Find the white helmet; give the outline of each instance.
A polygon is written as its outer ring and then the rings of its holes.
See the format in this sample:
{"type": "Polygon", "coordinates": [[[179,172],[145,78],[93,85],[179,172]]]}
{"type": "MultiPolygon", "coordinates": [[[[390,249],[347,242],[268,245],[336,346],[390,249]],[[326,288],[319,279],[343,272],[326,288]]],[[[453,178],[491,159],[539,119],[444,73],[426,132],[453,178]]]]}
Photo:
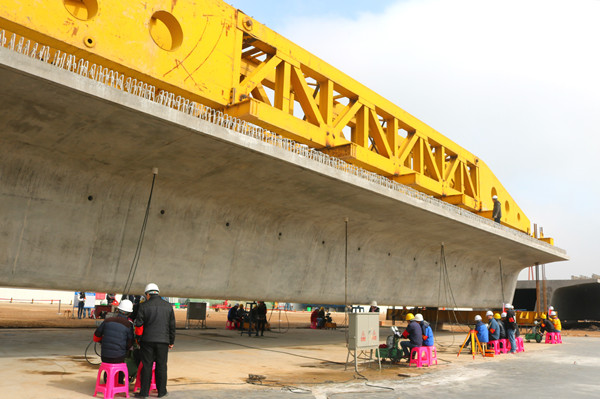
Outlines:
{"type": "Polygon", "coordinates": [[[371,306],[375,306],[376,307],[377,306],[377,302],[376,301],[372,301],[371,304],[371,306]]]}
{"type": "Polygon", "coordinates": [[[159,289],[157,285],[154,283],[150,283],[148,284],[147,284],[144,291],[146,294],[150,293],[154,293],[158,294],[159,293],[159,289]]]}
{"type": "Polygon", "coordinates": [[[474,319],[476,321],[481,321],[482,319],[483,318],[479,315],[476,315],[474,319]]]}
{"type": "Polygon", "coordinates": [[[494,198],[494,200],[498,198],[498,196],[497,195],[493,195],[492,198],[493,200],[494,198]]]}
{"type": "Polygon", "coordinates": [[[423,321],[423,317],[422,314],[418,313],[417,313],[414,318],[414,320],[418,322],[422,322],[423,321]]]}
{"type": "Polygon", "coordinates": [[[556,311],[551,311],[550,315],[552,316],[556,316],[557,315],[556,311]]]}
{"type": "Polygon", "coordinates": [[[129,313],[133,312],[133,303],[129,300],[127,299],[123,299],[118,306],[118,309],[122,312],[129,313]]]}
{"type": "Polygon", "coordinates": [[[554,308],[555,307],[551,306],[549,308],[550,311],[554,310],[554,308]]]}
{"type": "Polygon", "coordinates": [[[501,317],[507,317],[507,313],[506,312],[502,312],[501,315],[501,317]]]}
{"type": "Polygon", "coordinates": [[[488,310],[486,313],[486,316],[493,316],[493,312],[488,310]]]}
{"type": "Polygon", "coordinates": [[[509,303],[508,302],[505,306],[506,309],[511,309],[514,307],[509,303]]]}

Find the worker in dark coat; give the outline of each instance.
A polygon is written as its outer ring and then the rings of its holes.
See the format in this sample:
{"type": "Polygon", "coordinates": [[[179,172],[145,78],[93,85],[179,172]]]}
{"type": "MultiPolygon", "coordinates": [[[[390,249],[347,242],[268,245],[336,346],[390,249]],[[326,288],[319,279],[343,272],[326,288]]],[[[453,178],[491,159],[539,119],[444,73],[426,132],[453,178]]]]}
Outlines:
{"type": "Polygon", "coordinates": [[[494,315],[492,311],[487,311],[486,315],[488,319],[488,321],[489,341],[495,341],[499,339],[500,339],[500,327],[498,323],[494,318],[494,315]]]}
{"type": "Polygon", "coordinates": [[[263,301],[259,301],[257,307],[257,315],[256,332],[256,336],[258,336],[260,330],[260,335],[264,337],[264,332],[266,327],[267,319],[267,309],[266,305],[263,301]]]}
{"type": "Polygon", "coordinates": [[[499,329],[499,338],[497,339],[505,339],[507,338],[506,331],[504,326],[504,322],[501,320],[501,316],[499,313],[495,313],[494,315],[494,319],[495,319],[498,325],[499,329]]]}
{"type": "Polygon", "coordinates": [[[540,332],[543,333],[547,332],[548,333],[553,333],[557,332],[555,327],[552,321],[548,319],[547,318],[545,314],[542,314],[541,318],[540,327],[540,332]]]}
{"type": "Polygon", "coordinates": [[[511,349],[510,348],[510,353],[516,353],[516,342],[515,337],[518,330],[518,326],[516,320],[516,314],[512,305],[507,303],[505,306],[506,310],[506,314],[505,325],[506,330],[511,349]]]}
{"type": "Polygon", "coordinates": [[[494,203],[492,216],[493,220],[497,223],[500,223],[501,217],[502,217],[501,204],[499,200],[498,199],[497,195],[493,195],[492,199],[494,203]]]}
{"type": "Polygon", "coordinates": [[[406,319],[409,323],[406,329],[403,333],[401,338],[408,338],[408,341],[401,341],[401,346],[403,350],[404,356],[402,356],[410,361],[410,353],[413,347],[421,347],[423,344],[423,334],[422,329],[418,321],[414,320],[415,318],[412,313],[407,313],[406,319]]]}
{"type": "Polygon", "coordinates": [[[145,287],[146,301],[140,305],[135,323],[135,334],[140,344],[141,359],[143,368],[140,377],[141,388],[136,397],[148,397],[152,375],[153,363],[155,363],[155,380],[159,398],[166,396],[168,350],[173,348],[175,339],[175,318],[172,305],[159,296],[159,289],[156,284],[150,283],[145,287]]]}

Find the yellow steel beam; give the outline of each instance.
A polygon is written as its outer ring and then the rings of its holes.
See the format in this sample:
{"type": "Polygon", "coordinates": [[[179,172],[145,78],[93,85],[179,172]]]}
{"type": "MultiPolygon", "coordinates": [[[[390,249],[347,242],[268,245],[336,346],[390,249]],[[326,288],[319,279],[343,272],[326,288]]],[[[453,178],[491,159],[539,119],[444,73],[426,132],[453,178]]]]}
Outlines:
{"type": "Polygon", "coordinates": [[[502,223],[529,233],[530,221],[487,166],[477,157],[399,107],[300,47],[220,0],[149,0],[142,3],[124,2],[120,0],[3,0],[0,6],[0,28],[51,47],[52,53],[67,52],[154,86],[157,91],[164,90],[219,109],[350,162],[487,217],[493,206],[492,195],[498,195],[503,205],[502,223]]]}

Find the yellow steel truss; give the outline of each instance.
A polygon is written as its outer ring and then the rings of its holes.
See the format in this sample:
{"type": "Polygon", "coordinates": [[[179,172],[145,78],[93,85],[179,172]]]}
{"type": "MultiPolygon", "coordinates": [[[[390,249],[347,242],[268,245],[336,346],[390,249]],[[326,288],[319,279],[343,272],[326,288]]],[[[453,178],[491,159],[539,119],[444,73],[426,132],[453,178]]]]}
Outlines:
{"type": "Polygon", "coordinates": [[[478,158],[418,119],[335,68],[251,18],[220,0],[152,0],[141,2],[130,2],[119,0],[3,0],[0,6],[0,28],[45,44],[54,51],[69,52],[87,60],[118,71],[132,78],[219,109],[229,114],[272,130],[284,136],[486,217],[491,217],[492,195],[496,194],[502,200],[502,223],[528,233],[531,223],[490,169],[478,158]]]}

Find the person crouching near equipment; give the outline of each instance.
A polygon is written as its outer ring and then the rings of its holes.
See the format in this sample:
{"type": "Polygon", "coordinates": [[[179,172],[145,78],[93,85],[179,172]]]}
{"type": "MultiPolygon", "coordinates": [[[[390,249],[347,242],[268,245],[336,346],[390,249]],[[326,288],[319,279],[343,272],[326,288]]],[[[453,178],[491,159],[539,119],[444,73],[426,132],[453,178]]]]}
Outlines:
{"type": "MultiPolygon", "coordinates": [[[[124,363],[128,351],[131,347],[133,343],[133,327],[131,321],[127,318],[133,310],[133,305],[131,301],[127,300],[123,300],[118,306],[116,316],[105,319],[98,327],[94,333],[93,340],[101,343],[101,359],[103,363],[124,363]]],[[[123,373],[119,373],[119,383],[124,383],[124,377],[123,373]]]]}
{"type": "Polygon", "coordinates": [[[550,314],[550,319],[554,325],[556,332],[560,333],[562,329],[562,325],[560,320],[558,319],[556,311],[552,310],[550,314]]]}
{"type": "Polygon", "coordinates": [[[542,314],[541,318],[540,327],[540,332],[543,333],[553,333],[557,332],[555,327],[551,320],[548,320],[546,315],[542,314]]]}
{"type": "Polygon", "coordinates": [[[434,346],[434,340],[433,333],[432,329],[430,325],[427,321],[424,321],[422,314],[419,313],[415,315],[414,320],[418,322],[420,325],[422,330],[423,344],[422,346],[434,346]]]}
{"type": "Polygon", "coordinates": [[[408,338],[408,341],[401,341],[401,345],[404,354],[403,358],[407,358],[407,362],[410,362],[410,355],[412,348],[419,347],[423,346],[423,334],[421,326],[412,313],[408,313],[406,316],[406,320],[408,323],[407,327],[402,334],[402,338],[408,338]]]}
{"type": "Polygon", "coordinates": [[[480,315],[476,315],[474,319],[476,323],[475,328],[477,332],[477,338],[483,349],[485,351],[487,347],[487,343],[489,342],[489,338],[488,329],[486,325],[482,322],[482,318],[480,315]]]}
{"type": "Polygon", "coordinates": [[[500,327],[497,321],[495,320],[494,315],[492,311],[488,311],[487,310],[486,315],[488,319],[488,326],[487,326],[489,334],[489,341],[496,341],[500,339],[500,327]]]}

